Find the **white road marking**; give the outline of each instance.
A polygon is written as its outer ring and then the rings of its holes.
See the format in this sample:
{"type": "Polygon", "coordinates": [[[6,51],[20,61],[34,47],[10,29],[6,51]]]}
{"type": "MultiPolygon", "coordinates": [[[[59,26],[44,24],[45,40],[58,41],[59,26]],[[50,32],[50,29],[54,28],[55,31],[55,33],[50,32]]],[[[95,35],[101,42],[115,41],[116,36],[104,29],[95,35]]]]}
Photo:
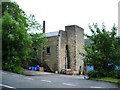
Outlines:
{"type": "Polygon", "coordinates": [[[77,79],[84,79],[84,77],[74,77],[77,79]]]}
{"type": "Polygon", "coordinates": [[[75,86],[77,85],[66,83],[61,83],[64,85],[75,86]]]}
{"type": "Polygon", "coordinates": [[[69,78],[73,76],[67,75],[61,75],[59,76],[69,77],[69,78]]]}
{"type": "Polygon", "coordinates": [[[59,75],[62,76],[69,78],[73,78],[80,79],[84,79],[84,76],[80,76],[72,75],[71,76],[67,75],[59,75]]]}
{"type": "Polygon", "coordinates": [[[31,78],[27,78],[25,79],[34,80],[31,78]]]}
{"type": "Polygon", "coordinates": [[[65,75],[59,75],[62,76],[67,76],[65,75]]]}
{"type": "Polygon", "coordinates": [[[89,88],[105,88],[103,87],[96,87],[92,86],[89,88]]]}
{"type": "Polygon", "coordinates": [[[50,82],[52,81],[46,80],[40,80],[46,82],[50,82]]]}
{"type": "Polygon", "coordinates": [[[9,88],[14,88],[15,90],[15,87],[13,87],[6,85],[0,84],[0,86],[6,87],[9,88]]]}

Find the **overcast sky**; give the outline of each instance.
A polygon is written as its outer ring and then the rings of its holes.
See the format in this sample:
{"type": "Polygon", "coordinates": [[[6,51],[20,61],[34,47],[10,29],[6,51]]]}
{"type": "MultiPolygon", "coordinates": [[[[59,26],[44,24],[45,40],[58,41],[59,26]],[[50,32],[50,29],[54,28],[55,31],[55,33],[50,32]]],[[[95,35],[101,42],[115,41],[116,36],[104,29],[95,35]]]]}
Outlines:
{"type": "Polygon", "coordinates": [[[120,1],[120,0],[13,0],[15,1],[19,4],[20,8],[21,8],[25,11],[27,15],[32,14],[36,15],[35,16],[37,21],[42,25],[43,20],[47,21],[46,22],[46,32],[51,32],[61,30],[65,30],[65,26],[68,25],[77,25],[83,28],[84,28],[85,33],[90,34],[90,31],[88,27],[88,24],[98,23],[98,24],[101,28],[102,23],[104,22],[106,26],[106,28],[110,30],[112,28],[113,24],[117,24],[115,25],[118,26],[118,1],[120,1]]]}

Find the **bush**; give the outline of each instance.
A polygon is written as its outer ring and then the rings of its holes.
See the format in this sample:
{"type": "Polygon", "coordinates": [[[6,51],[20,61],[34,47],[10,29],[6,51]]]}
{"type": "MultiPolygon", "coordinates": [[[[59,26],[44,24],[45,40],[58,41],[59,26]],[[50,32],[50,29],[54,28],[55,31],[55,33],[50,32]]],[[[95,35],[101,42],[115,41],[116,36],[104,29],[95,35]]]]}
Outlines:
{"type": "Polygon", "coordinates": [[[106,77],[110,76],[109,73],[109,72],[101,70],[97,71],[89,71],[88,74],[89,78],[93,78],[102,77],[106,77]]]}
{"type": "Polygon", "coordinates": [[[24,74],[23,71],[25,70],[21,67],[18,67],[18,66],[12,71],[19,74],[24,74]]]}
{"type": "Polygon", "coordinates": [[[83,71],[83,75],[86,75],[86,71],[84,69],[83,71]]]}
{"type": "Polygon", "coordinates": [[[120,78],[120,70],[115,70],[110,72],[111,77],[116,78],[120,78]]]}
{"type": "Polygon", "coordinates": [[[108,71],[106,71],[102,70],[104,71],[100,70],[98,71],[90,71],[87,73],[90,79],[91,78],[104,77],[111,77],[116,78],[120,78],[120,70],[114,70],[110,72],[108,71]]]}
{"type": "Polygon", "coordinates": [[[89,71],[88,73],[88,77],[90,78],[94,78],[93,77],[95,78],[98,77],[98,71],[89,71]]]}
{"type": "Polygon", "coordinates": [[[21,74],[23,74],[23,68],[20,66],[18,66],[12,63],[3,63],[2,68],[4,70],[16,73],[21,74]]]}

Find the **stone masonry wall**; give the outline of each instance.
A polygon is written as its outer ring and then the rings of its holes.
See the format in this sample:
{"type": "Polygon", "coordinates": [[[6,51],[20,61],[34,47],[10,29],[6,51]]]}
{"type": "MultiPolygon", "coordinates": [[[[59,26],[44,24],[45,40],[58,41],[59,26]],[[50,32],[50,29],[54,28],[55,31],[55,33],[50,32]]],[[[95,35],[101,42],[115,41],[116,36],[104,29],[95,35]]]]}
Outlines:
{"type": "Polygon", "coordinates": [[[70,70],[71,68],[73,72],[74,71],[76,70],[76,37],[75,33],[76,35],[75,27],[73,26],[65,26],[65,30],[67,34],[67,42],[69,54],[70,70]]]}
{"type": "Polygon", "coordinates": [[[76,63],[76,69],[79,73],[79,71],[83,71],[84,63],[82,59],[83,57],[79,54],[84,52],[84,29],[80,28],[82,27],[76,26],[76,60],[77,58],[76,63]]]}
{"type": "Polygon", "coordinates": [[[66,46],[68,46],[68,53],[69,69],[73,70],[71,71],[76,71],[78,72],[83,70],[84,64],[82,60],[83,57],[78,53],[83,52],[84,52],[83,45],[84,47],[84,30],[80,27],[76,25],[72,25],[70,26],[65,26],[65,31],[60,30],[58,36],[47,37],[48,39],[48,41],[46,43],[47,47],[50,47],[50,51],[49,55],[46,51],[44,54],[44,62],[48,63],[47,64],[53,72],[58,71],[62,71],[60,70],[67,68],[65,67],[66,63],[66,46]]]}
{"type": "Polygon", "coordinates": [[[58,55],[59,53],[59,61],[58,59],[59,63],[58,61],[59,65],[59,71],[62,71],[60,70],[65,69],[65,63],[66,51],[65,53],[66,49],[66,33],[67,32],[63,31],[58,32],[60,33],[59,40],[59,48],[58,53],[59,51],[58,55]]]}
{"type": "MultiPolygon", "coordinates": [[[[50,47],[50,54],[47,53],[47,50],[44,54],[44,60],[45,58],[44,62],[48,63],[47,64],[53,72],[57,71],[58,69],[58,49],[57,51],[58,47],[58,40],[59,42],[58,36],[53,36],[55,37],[48,37],[48,41],[46,43],[47,47],[45,48],[49,47],[50,47]]],[[[47,49],[45,49],[45,50],[46,50],[47,49]]]]}
{"type": "Polygon", "coordinates": [[[67,43],[69,50],[70,54],[69,52],[70,65],[70,69],[71,67],[72,71],[75,71],[80,72],[78,71],[83,70],[84,64],[82,60],[83,57],[80,55],[80,52],[84,52],[83,45],[84,47],[84,30],[80,27],[76,25],[72,25],[70,26],[66,26],[65,28],[67,35],[67,43]]]}

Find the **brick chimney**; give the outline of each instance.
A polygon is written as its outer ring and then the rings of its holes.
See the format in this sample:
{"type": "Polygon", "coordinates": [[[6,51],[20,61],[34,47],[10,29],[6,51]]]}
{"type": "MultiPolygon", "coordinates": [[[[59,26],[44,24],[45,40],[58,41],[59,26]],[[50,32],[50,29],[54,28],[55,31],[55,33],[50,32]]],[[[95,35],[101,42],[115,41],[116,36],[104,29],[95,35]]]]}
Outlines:
{"type": "Polygon", "coordinates": [[[45,21],[43,21],[43,33],[45,33],[45,21]]]}

